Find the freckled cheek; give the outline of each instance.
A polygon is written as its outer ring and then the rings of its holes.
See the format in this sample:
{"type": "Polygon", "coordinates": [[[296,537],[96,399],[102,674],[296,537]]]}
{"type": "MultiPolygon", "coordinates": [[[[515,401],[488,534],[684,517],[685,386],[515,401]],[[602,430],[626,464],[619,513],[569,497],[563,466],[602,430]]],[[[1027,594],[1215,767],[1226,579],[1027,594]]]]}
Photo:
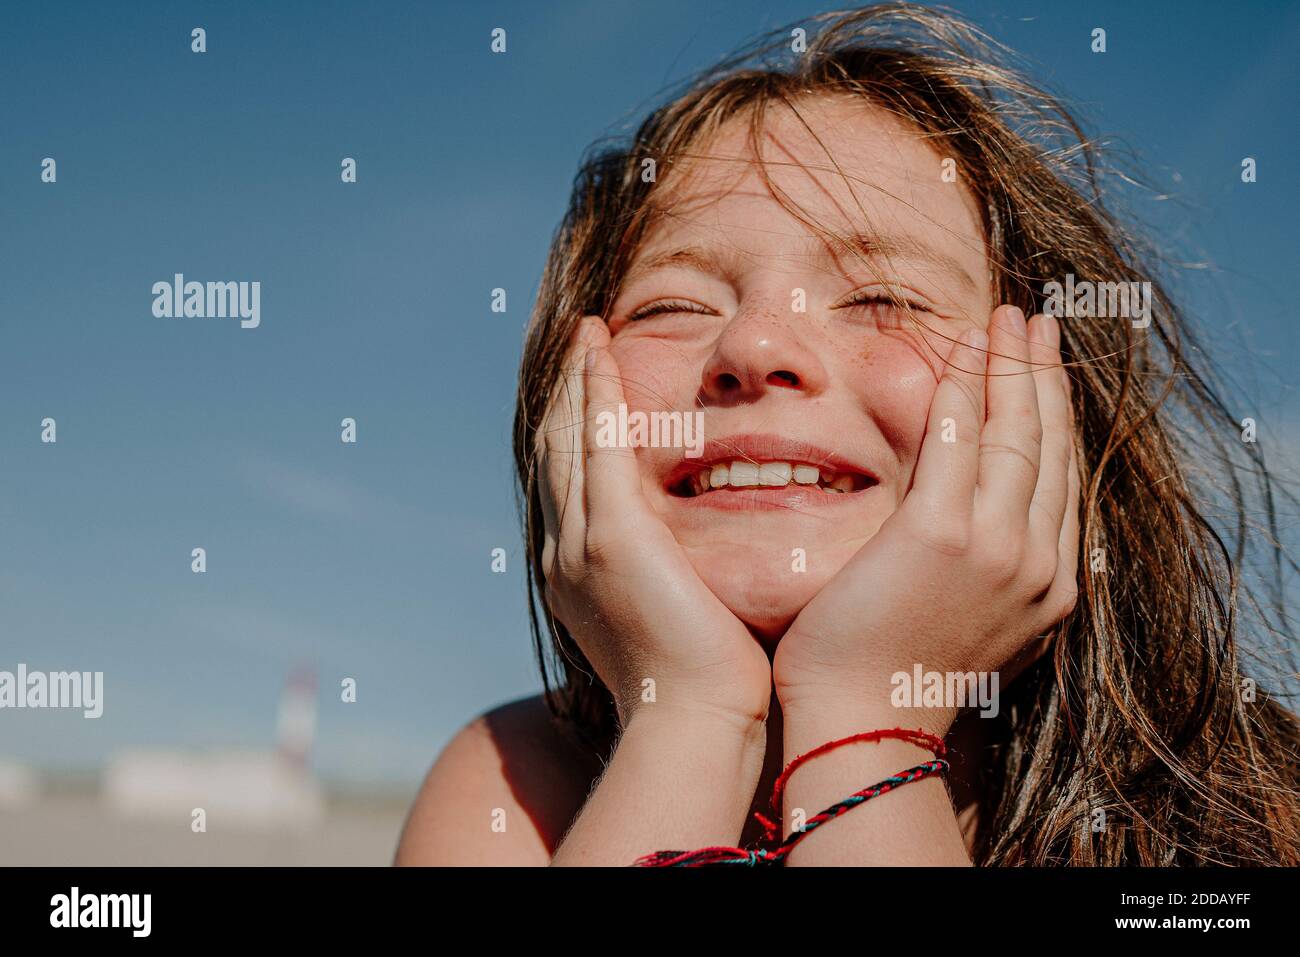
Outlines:
{"type": "Polygon", "coordinates": [[[924,356],[913,350],[882,350],[869,355],[864,365],[865,374],[857,388],[858,393],[906,472],[908,478],[917,458],[924,435],[930,406],[937,384],[938,375],[935,369],[924,356]]]}
{"type": "MultiPolygon", "coordinates": [[[[614,338],[610,346],[611,354],[619,367],[625,402],[630,412],[680,411],[695,409],[704,360],[674,342],[630,338],[614,338]]],[[[640,447],[635,450],[645,492],[654,501],[660,501],[664,494],[659,480],[682,454],[677,450],[640,447]]]]}
{"type": "Polygon", "coordinates": [[[696,362],[688,354],[661,341],[615,339],[611,345],[611,353],[619,367],[626,403],[630,411],[637,410],[651,411],[693,409],[700,386],[700,378],[703,361],[696,362]]]}

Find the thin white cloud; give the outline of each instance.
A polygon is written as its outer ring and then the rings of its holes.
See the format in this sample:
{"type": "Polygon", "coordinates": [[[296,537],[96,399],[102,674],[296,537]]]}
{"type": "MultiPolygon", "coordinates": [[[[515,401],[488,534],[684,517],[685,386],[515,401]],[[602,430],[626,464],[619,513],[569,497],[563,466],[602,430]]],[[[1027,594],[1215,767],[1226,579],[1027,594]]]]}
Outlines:
{"type": "Polygon", "coordinates": [[[249,491],[271,504],[286,507],[301,514],[324,520],[361,523],[372,527],[405,528],[414,523],[427,522],[430,518],[420,510],[373,493],[352,479],[293,464],[250,450],[239,450],[227,458],[234,461],[237,477],[249,491]]]}

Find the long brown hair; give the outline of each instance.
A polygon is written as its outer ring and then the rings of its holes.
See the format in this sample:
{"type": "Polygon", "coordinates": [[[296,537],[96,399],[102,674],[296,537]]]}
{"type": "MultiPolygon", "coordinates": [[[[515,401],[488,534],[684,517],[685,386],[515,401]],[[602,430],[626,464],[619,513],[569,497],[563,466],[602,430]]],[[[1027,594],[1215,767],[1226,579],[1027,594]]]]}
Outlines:
{"type": "Polygon", "coordinates": [[[1080,600],[1057,634],[1053,649],[1005,690],[993,750],[982,758],[977,864],[1167,865],[1300,863],[1300,726],[1271,689],[1244,678],[1238,636],[1248,632],[1260,662],[1266,649],[1290,640],[1281,586],[1285,556],[1270,528],[1256,529],[1252,516],[1257,503],[1272,526],[1275,489],[1257,445],[1244,442],[1185,319],[1160,282],[1161,257],[1104,201],[1102,152],[1065,108],[1010,67],[1011,52],[953,13],[903,4],[885,4],[823,15],[774,32],[701,76],[621,142],[597,144],[584,160],[545,269],[522,360],[514,439],[528,553],[530,617],[549,704],[556,715],[591,741],[607,739],[614,720],[611,698],[562,624],[549,614],[540,596],[543,517],[537,483],[536,431],[560,380],[565,347],[581,315],[606,315],[653,211],[654,183],[641,175],[647,157],[656,161],[659,182],[727,119],[746,116],[756,139],[766,107],[820,94],[854,95],[913,124],[955,165],[982,208],[997,301],[1041,312],[1048,281],[1150,282],[1153,296],[1150,326],[1136,330],[1129,321],[1062,321],[1062,351],[1071,375],[1083,485],[1080,600]],[[1241,586],[1243,562],[1262,539],[1275,585],[1254,596],[1241,586]],[[1229,522],[1221,533],[1208,519],[1206,508],[1226,503],[1229,522]],[[806,32],[806,50],[793,50],[796,27],[806,32]]]}

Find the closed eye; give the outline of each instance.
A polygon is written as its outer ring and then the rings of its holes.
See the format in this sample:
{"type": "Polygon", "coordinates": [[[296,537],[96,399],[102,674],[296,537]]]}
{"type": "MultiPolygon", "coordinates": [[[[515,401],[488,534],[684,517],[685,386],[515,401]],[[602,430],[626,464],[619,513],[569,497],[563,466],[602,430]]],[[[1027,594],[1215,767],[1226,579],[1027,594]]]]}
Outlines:
{"type": "Polygon", "coordinates": [[[713,314],[712,310],[688,300],[659,300],[640,307],[628,316],[628,321],[635,321],[656,315],[682,313],[693,313],[707,315],[713,314]]]}
{"type": "Polygon", "coordinates": [[[858,305],[873,305],[896,308],[900,308],[912,311],[929,313],[931,311],[925,304],[903,297],[897,296],[891,297],[882,292],[876,291],[864,291],[853,294],[848,298],[835,306],[835,308],[845,308],[858,305]]]}
{"type": "Polygon", "coordinates": [[[891,296],[878,291],[861,291],[852,294],[832,308],[865,308],[868,317],[875,320],[878,325],[889,328],[902,328],[904,315],[910,316],[914,313],[931,314],[932,310],[923,303],[897,295],[891,296]]]}

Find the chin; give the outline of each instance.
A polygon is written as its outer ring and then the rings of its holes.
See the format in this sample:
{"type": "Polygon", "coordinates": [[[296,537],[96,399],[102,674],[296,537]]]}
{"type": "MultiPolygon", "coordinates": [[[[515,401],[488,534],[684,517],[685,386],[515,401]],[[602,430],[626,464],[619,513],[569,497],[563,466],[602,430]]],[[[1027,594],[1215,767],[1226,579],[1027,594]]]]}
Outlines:
{"type": "Polygon", "coordinates": [[[787,547],[720,545],[686,550],[693,566],[709,590],[769,648],[773,648],[806,605],[848,561],[861,545],[861,541],[832,546],[806,556],[806,571],[794,571],[795,558],[787,547]]]}

